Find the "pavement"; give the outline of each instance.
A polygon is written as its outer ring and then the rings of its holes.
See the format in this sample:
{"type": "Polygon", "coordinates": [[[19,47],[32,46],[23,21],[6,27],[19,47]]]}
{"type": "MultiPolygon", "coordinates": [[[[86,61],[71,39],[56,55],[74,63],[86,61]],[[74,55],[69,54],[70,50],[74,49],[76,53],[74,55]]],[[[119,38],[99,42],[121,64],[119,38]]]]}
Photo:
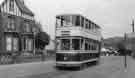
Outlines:
{"type": "Polygon", "coordinates": [[[42,62],[30,63],[22,64],[8,65],[0,66],[0,78],[134,78],[135,76],[135,60],[129,57],[127,59],[127,69],[125,69],[124,64],[124,58],[122,57],[115,57],[112,56],[108,57],[101,57],[101,64],[96,66],[86,68],[86,69],[79,71],[73,71],[61,70],[59,71],[54,68],[55,62],[53,61],[42,62]]]}
{"type": "Polygon", "coordinates": [[[20,64],[10,65],[6,65],[0,66],[0,78],[18,78],[31,75],[38,75],[40,73],[47,73],[55,70],[54,69],[53,67],[52,67],[54,63],[54,61],[48,61],[46,62],[40,62],[28,63],[20,64]]]}
{"type": "Polygon", "coordinates": [[[133,59],[130,57],[127,58],[127,68],[124,67],[124,64],[125,63],[123,59],[125,58],[123,56],[122,60],[123,60],[121,64],[122,64],[123,64],[123,65],[121,65],[121,70],[116,72],[114,75],[113,74],[111,78],[135,78],[135,59],[133,59]]]}

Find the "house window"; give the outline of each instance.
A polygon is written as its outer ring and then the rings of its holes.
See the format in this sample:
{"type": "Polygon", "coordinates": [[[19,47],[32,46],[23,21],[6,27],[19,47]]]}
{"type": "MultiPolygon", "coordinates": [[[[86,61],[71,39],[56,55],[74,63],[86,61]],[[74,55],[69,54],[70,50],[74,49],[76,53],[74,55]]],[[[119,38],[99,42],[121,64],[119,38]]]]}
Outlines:
{"type": "Polygon", "coordinates": [[[28,51],[32,51],[33,47],[32,48],[33,42],[33,40],[31,39],[26,39],[25,42],[25,50],[28,51]]]}
{"type": "Polygon", "coordinates": [[[27,44],[28,46],[28,51],[32,51],[32,39],[29,39],[27,44]]]}
{"type": "Polygon", "coordinates": [[[26,23],[25,26],[26,27],[25,30],[26,32],[30,32],[30,28],[28,23],[26,23]]]}
{"type": "Polygon", "coordinates": [[[14,0],[10,0],[9,5],[9,9],[10,11],[14,11],[14,0]]]}
{"type": "Polygon", "coordinates": [[[12,51],[12,38],[11,37],[7,37],[6,40],[6,50],[8,51],[12,51]]]}
{"type": "Polygon", "coordinates": [[[18,45],[19,47],[18,42],[18,38],[8,37],[6,37],[6,50],[9,51],[18,51],[19,49],[19,48],[18,45]]]}
{"type": "Polygon", "coordinates": [[[15,28],[15,22],[13,18],[10,18],[8,22],[8,29],[10,30],[14,30],[15,28]]]}
{"type": "Polygon", "coordinates": [[[17,38],[13,38],[13,51],[18,51],[19,47],[18,49],[18,39],[17,38]]]}

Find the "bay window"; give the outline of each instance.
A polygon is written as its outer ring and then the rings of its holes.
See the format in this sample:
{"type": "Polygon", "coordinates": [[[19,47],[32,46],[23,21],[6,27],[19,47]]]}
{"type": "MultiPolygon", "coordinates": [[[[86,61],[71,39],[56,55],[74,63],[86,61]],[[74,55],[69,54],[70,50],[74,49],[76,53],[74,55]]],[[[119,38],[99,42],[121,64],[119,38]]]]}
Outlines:
{"type": "Polygon", "coordinates": [[[24,47],[25,51],[32,51],[33,47],[33,40],[28,38],[25,38],[24,43],[24,47]]]}
{"type": "Polygon", "coordinates": [[[6,40],[6,50],[8,51],[12,51],[12,38],[11,37],[7,37],[6,40]]]}
{"type": "Polygon", "coordinates": [[[9,51],[18,51],[19,49],[19,42],[18,38],[12,37],[6,37],[6,50],[9,51]]]}
{"type": "Polygon", "coordinates": [[[13,51],[18,51],[19,47],[17,46],[19,46],[18,43],[18,38],[13,38],[13,51]]]}

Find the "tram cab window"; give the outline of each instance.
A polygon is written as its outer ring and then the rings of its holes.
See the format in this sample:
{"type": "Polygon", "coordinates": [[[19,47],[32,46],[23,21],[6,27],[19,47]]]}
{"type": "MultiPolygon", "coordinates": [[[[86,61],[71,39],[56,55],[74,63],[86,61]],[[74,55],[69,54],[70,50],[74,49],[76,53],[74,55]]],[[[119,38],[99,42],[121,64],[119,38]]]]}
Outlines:
{"type": "Polygon", "coordinates": [[[80,50],[80,40],[78,39],[73,39],[72,42],[72,49],[75,50],[80,50]]]}
{"type": "Polygon", "coordinates": [[[61,49],[64,50],[70,50],[70,40],[68,39],[62,39],[61,44],[61,49]]]}
{"type": "Polygon", "coordinates": [[[71,16],[61,16],[61,24],[62,28],[64,26],[71,26],[72,25],[71,16]]]}
{"type": "Polygon", "coordinates": [[[61,18],[60,17],[56,17],[56,26],[59,27],[61,26],[61,18]]]}

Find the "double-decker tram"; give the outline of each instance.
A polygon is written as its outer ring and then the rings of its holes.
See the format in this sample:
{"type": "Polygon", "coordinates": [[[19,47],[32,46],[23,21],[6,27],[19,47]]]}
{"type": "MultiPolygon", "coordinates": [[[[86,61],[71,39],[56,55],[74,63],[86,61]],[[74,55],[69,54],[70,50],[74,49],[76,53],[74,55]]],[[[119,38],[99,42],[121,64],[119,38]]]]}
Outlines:
{"type": "Polygon", "coordinates": [[[56,46],[56,66],[59,67],[63,66],[66,67],[80,67],[84,64],[95,61],[99,61],[100,56],[101,40],[101,30],[100,26],[99,26],[90,20],[83,16],[79,14],[64,14],[62,15],[57,15],[56,18],[56,38],[55,38],[57,43],[56,46]]]}

